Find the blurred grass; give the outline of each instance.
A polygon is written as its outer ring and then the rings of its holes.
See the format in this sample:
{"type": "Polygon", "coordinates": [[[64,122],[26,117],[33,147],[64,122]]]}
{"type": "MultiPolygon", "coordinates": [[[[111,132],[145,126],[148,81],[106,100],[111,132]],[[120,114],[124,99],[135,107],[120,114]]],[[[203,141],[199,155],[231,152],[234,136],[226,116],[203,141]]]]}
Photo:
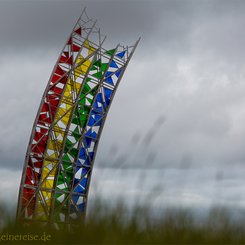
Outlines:
{"type": "MultiPolygon", "coordinates": [[[[92,205],[89,203],[89,210],[87,218],[74,228],[58,230],[51,226],[42,227],[37,225],[25,226],[21,224],[16,224],[14,217],[15,214],[11,213],[8,208],[0,203],[0,244],[112,244],[222,244],[245,244],[245,210],[231,209],[220,207],[212,207],[205,215],[198,213],[196,209],[174,208],[157,209],[153,204],[155,200],[163,191],[164,187],[158,184],[144,196],[133,195],[134,206],[128,207],[128,203],[127,196],[123,196],[125,201],[119,200],[113,205],[114,200],[107,203],[98,198],[93,199],[92,205]],[[1,241],[1,235],[37,235],[40,237],[44,234],[51,237],[50,241],[1,241]]],[[[160,163],[155,164],[155,158],[157,153],[154,148],[149,148],[157,132],[154,128],[162,126],[165,121],[165,117],[161,116],[154,123],[154,124],[142,138],[140,134],[133,136],[130,148],[130,155],[120,153],[116,144],[114,144],[109,153],[109,157],[110,161],[106,159],[100,165],[99,173],[101,180],[106,173],[105,168],[113,168],[114,173],[113,177],[118,181],[134,168],[138,170],[138,175],[134,173],[135,186],[146,193],[147,177],[145,170],[151,168],[159,169],[164,169],[160,163]],[[141,160],[138,159],[139,155],[143,156],[141,160]],[[140,164],[132,164],[136,162],[140,164]]],[[[187,156],[182,162],[180,168],[188,171],[191,167],[191,158],[187,156]]],[[[95,197],[101,196],[101,190],[97,189],[95,181],[94,186],[95,197]]],[[[174,180],[179,182],[179,186],[184,187],[185,179],[178,178],[174,180]]],[[[222,180],[222,172],[218,172],[217,176],[217,181],[222,180]]],[[[118,194],[123,192],[123,189],[117,189],[118,194]]],[[[162,178],[163,172],[158,171],[162,178]]]]}
{"type": "MultiPolygon", "coordinates": [[[[199,218],[194,215],[190,209],[168,209],[160,211],[158,215],[153,216],[150,208],[146,206],[142,206],[134,207],[130,212],[122,202],[118,202],[115,206],[108,208],[108,206],[98,200],[96,205],[91,210],[85,222],[70,231],[64,229],[58,231],[51,227],[40,227],[32,225],[26,228],[20,224],[15,224],[15,221],[2,205],[0,209],[1,213],[1,223],[4,224],[1,229],[1,234],[36,234],[41,236],[44,232],[48,235],[51,235],[51,240],[44,243],[48,244],[245,244],[245,229],[244,214],[242,211],[239,219],[233,219],[231,214],[227,209],[215,207],[210,210],[205,217],[199,218]]],[[[43,241],[21,241],[0,241],[3,244],[14,244],[18,243],[25,244],[43,244],[43,241]]]]}

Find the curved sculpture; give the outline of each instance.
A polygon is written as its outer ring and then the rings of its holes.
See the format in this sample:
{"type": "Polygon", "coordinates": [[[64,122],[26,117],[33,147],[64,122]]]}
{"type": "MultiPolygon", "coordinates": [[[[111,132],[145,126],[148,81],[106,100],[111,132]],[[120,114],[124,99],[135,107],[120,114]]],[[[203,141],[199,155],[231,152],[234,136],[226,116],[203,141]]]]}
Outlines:
{"type": "Polygon", "coordinates": [[[85,214],[89,187],[93,165],[100,137],[106,117],[117,88],[130,59],[139,41],[135,45],[126,47],[119,45],[109,51],[102,47],[105,39],[96,26],[96,22],[89,18],[84,10],[82,14],[71,33],[58,59],[44,93],[34,124],[28,147],[20,186],[17,218],[26,222],[39,222],[52,223],[59,225],[73,223],[85,214]]]}

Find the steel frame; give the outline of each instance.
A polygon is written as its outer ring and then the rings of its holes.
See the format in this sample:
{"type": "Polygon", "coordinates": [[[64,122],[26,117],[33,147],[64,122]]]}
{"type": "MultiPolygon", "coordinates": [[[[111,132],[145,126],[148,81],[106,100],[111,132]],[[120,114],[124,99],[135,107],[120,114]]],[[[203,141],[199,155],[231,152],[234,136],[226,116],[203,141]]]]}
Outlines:
{"type": "Polygon", "coordinates": [[[129,62],[138,44],[140,39],[134,45],[125,47],[119,44],[113,50],[106,50],[102,46],[106,38],[96,26],[96,21],[90,19],[84,9],[59,56],[43,95],[33,127],[27,150],[20,186],[17,213],[17,219],[29,223],[40,223],[45,224],[49,223],[59,227],[73,224],[80,220],[86,213],[87,201],[93,166],[99,142],[106,118],[116,91],[129,62]]]}

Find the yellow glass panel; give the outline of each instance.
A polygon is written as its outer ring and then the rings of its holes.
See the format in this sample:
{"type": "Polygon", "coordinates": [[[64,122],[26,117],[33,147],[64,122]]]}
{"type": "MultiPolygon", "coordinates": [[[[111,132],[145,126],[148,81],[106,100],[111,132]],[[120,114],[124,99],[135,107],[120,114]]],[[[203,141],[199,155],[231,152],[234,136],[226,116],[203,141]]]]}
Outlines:
{"type": "Polygon", "coordinates": [[[60,137],[59,138],[61,137],[63,139],[65,134],[63,130],[58,126],[56,126],[54,127],[54,131],[56,138],[60,137]]]}
{"type": "Polygon", "coordinates": [[[47,180],[46,182],[45,180],[46,188],[52,188],[53,187],[52,183],[53,185],[53,180],[47,180]]]}
{"type": "Polygon", "coordinates": [[[42,207],[41,203],[38,203],[37,212],[36,213],[39,219],[43,220],[47,220],[47,216],[45,215],[45,211],[43,205],[42,207]]]}
{"type": "Polygon", "coordinates": [[[56,133],[64,134],[64,130],[60,127],[57,125],[55,125],[53,129],[56,133]]]}
{"type": "Polygon", "coordinates": [[[66,125],[68,124],[70,118],[71,112],[70,110],[69,113],[68,111],[66,115],[62,117],[61,121],[66,125]]]}
{"type": "Polygon", "coordinates": [[[76,82],[74,82],[76,90],[79,91],[80,90],[81,84],[80,84],[76,82]]]}
{"type": "Polygon", "coordinates": [[[48,220],[47,211],[49,212],[50,206],[50,204],[51,192],[41,191],[42,192],[38,194],[38,202],[36,215],[39,219],[44,220],[48,220]],[[46,210],[46,205],[48,208],[48,210],[46,210]]]}
{"type": "Polygon", "coordinates": [[[88,40],[85,40],[84,45],[84,47],[88,49],[88,53],[89,55],[93,53],[96,49],[91,46],[88,40]]]}
{"type": "Polygon", "coordinates": [[[58,142],[63,141],[64,136],[64,132],[60,133],[59,132],[55,132],[56,139],[57,138],[59,138],[58,142]]]}
{"type": "MultiPolygon", "coordinates": [[[[50,204],[49,203],[50,201],[51,193],[50,192],[42,191],[44,199],[45,199],[46,204],[50,204]]],[[[50,205],[46,205],[48,206],[50,205]]]]}
{"type": "Polygon", "coordinates": [[[62,148],[63,144],[63,139],[61,140],[57,140],[57,148],[59,152],[62,148]]]}
{"type": "Polygon", "coordinates": [[[46,166],[52,162],[52,164],[56,162],[57,162],[58,156],[57,152],[53,152],[55,153],[49,155],[49,154],[46,153],[45,156],[45,162],[44,166],[46,166]],[[46,164],[46,161],[50,161],[48,162],[46,164]]]}
{"type": "Polygon", "coordinates": [[[66,88],[64,92],[64,96],[67,97],[71,96],[71,92],[72,90],[71,85],[68,81],[66,88]]]}
{"type": "Polygon", "coordinates": [[[84,58],[81,56],[79,56],[76,62],[77,64],[81,62],[83,63],[81,65],[76,67],[76,69],[74,69],[75,77],[76,80],[78,76],[79,77],[82,73],[83,76],[87,71],[91,64],[91,61],[89,60],[85,60],[84,62],[84,58]]]}
{"type": "Polygon", "coordinates": [[[59,107],[57,113],[57,117],[56,115],[55,119],[58,119],[64,115],[66,111],[64,108],[59,107]]]}
{"type": "Polygon", "coordinates": [[[44,178],[49,174],[50,170],[49,168],[45,167],[43,167],[43,178],[44,178]]]}
{"type": "Polygon", "coordinates": [[[55,150],[56,148],[56,146],[55,141],[51,139],[49,143],[47,148],[50,150],[55,150]]]}

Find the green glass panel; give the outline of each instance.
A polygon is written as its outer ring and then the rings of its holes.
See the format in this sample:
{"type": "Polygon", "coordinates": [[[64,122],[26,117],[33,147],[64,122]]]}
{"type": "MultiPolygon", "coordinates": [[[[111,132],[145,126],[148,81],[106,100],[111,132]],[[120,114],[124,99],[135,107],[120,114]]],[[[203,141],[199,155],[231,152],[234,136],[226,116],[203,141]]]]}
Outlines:
{"type": "Polygon", "coordinates": [[[73,168],[71,167],[72,168],[67,168],[66,171],[67,177],[69,175],[70,177],[73,173],[73,168]]]}
{"type": "Polygon", "coordinates": [[[63,162],[62,164],[65,170],[66,170],[70,168],[72,163],[70,162],[66,163],[68,162],[63,162]]]}
{"type": "Polygon", "coordinates": [[[90,104],[93,100],[94,99],[88,98],[87,99],[90,104]]]}
{"type": "Polygon", "coordinates": [[[80,120],[82,121],[86,120],[88,114],[84,114],[86,113],[82,114],[81,113],[80,120]]]}
{"type": "Polygon", "coordinates": [[[85,120],[81,120],[81,127],[84,127],[86,124],[86,118],[85,120]]]}
{"type": "Polygon", "coordinates": [[[68,151],[70,149],[65,145],[64,150],[65,155],[68,151]]]}
{"type": "Polygon", "coordinates": [[[57,184],[57,186],[64,183],[65,182],[64,178],[62,174],[59,174],[57,184]]]}
{"type": "Polygon", "coordinates": [[[54,197],[57,198],[58,198],[63,194],[61,193],[55,193],[54,197]]]}
{"type": "Polygon", "coordinates": [[[79,112],[77,108],[75,108],[74,113],[74,115],[79,115],[79,112]]]}
{"type": "Polygon", "coordinates": [[[63,165],[66,164],[70,165],[71,163],[71,162],[68,156],[66,155],[68,154],[65,154],[62,159],[64,161],[66,161],[62,163],[63,165]]]}
{"type": "Polygon", "coordinates": [[[106,63],[102,63],[101,66],[101,71],[104,72],[107,68],[108,64],[106,63]]]}
{"type": "MultiPolygon", "coordinates": [[[[68,191],[68,188],[66,187],[59,188],[57,185],[57,189],[59,190],[68,191]]],[[[60,185],[61,184],[62,185],[66,182],[62,182],[57,184],[60,185]]]]}
{"type": "Polygon", "coordinates": [[[72,134],[77,141],[80,137],[81,136],[79,131],[78,127],[76,127],[72,134]]]}
{"type": "Polygon", "coordinates": [[[72,121],[73,124],[79,125],[80,123],[78,118],[73,118],[72,121]]]}
{"type": "Polygon", "coordinates": [[[91,71],[96,70],[98,70],[98,67],[97,67],[93,65],[90,69],[91,71]]]}
{"type": "Polygon", "coordinates": [[[70,176],[66,176],[65,181],[67,185],[68,187],[71,180],[71,177],[70,176]]]}
{"type": "MultiPolygon", "coordinates": [[[[81,93],[81,95],[83,94],[87,94],[85,93],[89,92],[90,88],[91,89],[87,83],[85,83],[81,93]]],[[[81,97],[82,96],[80,96],[80,97],[81,97]]]]}
{"type": "Polygon", "coordinates": [[[70,148],[73,144],[69,139],[66,139],[66,146],[70,148]]]}
{"type": "Polygon", "coordinates": [[[98,72],[92,75],[93,76],[96,78],[101,79],[102,77],[102,72],[98,72]]]}
{"type": "Polygon", "coordinates": [[[91,88],[87,85],[88,86],[87,91],[83,91],[80,96],[79,104],[81,105],[85,102],[80,99],[82,99],[88,95],[92,95],[91,96],[95,95],[98,89],[98,85],[97,85],[93,88],[91,88]]]}
{"type": "Polygon", "coordinates": [[[74,148],[72,148],[70,152],[69,152],[72,157],[75,158],[77,156],[78,152],[78,150],[74,148]]]}
{"type": "Polygon", "coordinates": [[[85,106],[82,106],[80,109],[80,117],[79,117],[81,121],[81,116],[84,115],[86,115],[88,112],[85,106]]]}
{"type": "Polygon", "coordinates": [[[98,88],[98,85],[95,85],[97,86],[93,88],[90,92],[90,94],[94,96],[97,92],[98,88]]]}
{"type": "Polygon", "coordinates": [[[79,116],[79,112],[77,108],[74,110],[73,118],[72,119],[72,123],[77,124],[75,125],[79,125],[79,121],[78,120],[79,116]]]}
{"type": "Polygon", "coordinates": [[[106,50],[106,54],[107,54],[111,56],[114,54],[116,49],[112,49],[107,51],[106,50]]]}
{"type": "Polygon", "coordinates": [[[66,181],[68,185],[69,185],[69,184],[73,178],[73,171],[69,172],[66,172],[66,181]]]}
{"type": "Polygon", "coordinates": [[[55,206],[54,215],[58,221],[59,218],[60,217],[58,217],[60,213],[62,213],[67,212],[68,204],[68,195],[70,194],[59,193],[55,193],[54,197],[55,199],[55,206]],[[64,196],[64,199],[58,200],[59,197],[63,196],[64,196]],[[59,204],[63,203],[62,204],[62,205],[59,204]]]}
{"type": "Polygon", "coordinates": [[[86,107],[86,109],[84,108],[85,109],[81,109],[80,118],[80,120],[83,120],[85,116],[86,117],[89,113],[89,108],[86,107]]]}
{"type": "Polygon", "coordinates": [[[101,59],[96,60],[93,64],[93,65],[98,67],[101,66],[101,59]]]}
{"type": "Polygon", "coordinates": [[[82,105],[86,104],[85,103],[85,97],[81,99],[80,99],[79,103],[82,105]]]}

